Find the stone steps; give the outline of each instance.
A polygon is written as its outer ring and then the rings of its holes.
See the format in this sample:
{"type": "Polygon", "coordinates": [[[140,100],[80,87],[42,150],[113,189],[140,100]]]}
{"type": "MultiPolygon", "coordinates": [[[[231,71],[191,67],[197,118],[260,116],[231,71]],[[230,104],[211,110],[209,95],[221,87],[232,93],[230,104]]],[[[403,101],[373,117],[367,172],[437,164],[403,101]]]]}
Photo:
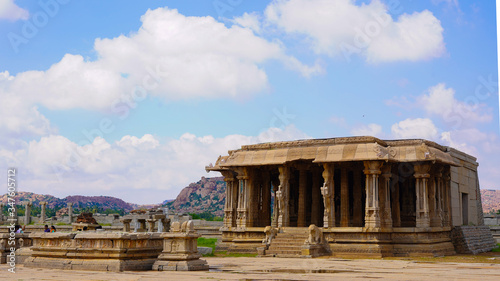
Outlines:
{"type": "Polygon", "coordinates": [[[271,244],[266,252],[266,255],[273,256],[288,257],[292,257],[301,256],[302,252],[302,246],[307,238],[308,236],[307,228],[286,228],[283,233],[278,233],[276,237],[272,240],[271,244]]]}

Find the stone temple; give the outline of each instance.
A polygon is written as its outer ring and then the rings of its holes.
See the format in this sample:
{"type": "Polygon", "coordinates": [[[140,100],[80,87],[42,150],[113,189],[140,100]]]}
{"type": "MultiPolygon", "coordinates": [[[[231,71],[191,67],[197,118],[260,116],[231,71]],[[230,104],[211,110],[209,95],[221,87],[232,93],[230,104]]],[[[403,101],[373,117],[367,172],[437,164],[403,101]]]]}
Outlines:
{"type": "Polygon", "coordinates": [[[400,140],[382,140],[372,137],[344,137],[340,138],[302,140],[248,145],[228,152],[229,156],[220,156],[214,165],[206,167],[207,171],[219,171],[227,183],[222,243],[218,246],[231,252],[258,252],[262,255],[281,256],[309,256],[328,255],[379,256],[442,255],[455,254],[457,247],[454,239],[458,241],[463,233],[462,227],[471,227],[473,235],[490,235],[488,229],[484,230],[476,158],[453,148],[422,139],[400,140]]]}

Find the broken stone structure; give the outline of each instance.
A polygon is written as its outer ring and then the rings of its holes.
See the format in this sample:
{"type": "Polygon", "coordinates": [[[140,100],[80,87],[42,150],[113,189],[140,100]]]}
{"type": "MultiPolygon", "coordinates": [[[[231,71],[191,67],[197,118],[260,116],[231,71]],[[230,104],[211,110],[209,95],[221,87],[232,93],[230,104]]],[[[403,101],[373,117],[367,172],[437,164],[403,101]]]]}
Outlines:
{"type": "Polygon", "coordinates": [[[39,203],[41,210],[40,218],[39,222],[42,223],[44,223],[46,218],[46,210],[47,202],[43,201],[39,202],[39,203]]]}
{"type": "Polygon", "coordinates": [[[145,210],[134,210],[130,212],[130,214],[126,215],[120,220],[123,224],[123,232],[154,232],[156,228],[156,232],[168,232],[170,228],[170,221],[164,213],[162,209],[152,209],[147,211],[145,210]]]}
{"type": "Polygon", "coordinates": [[[95,219],[93,218],[93,214],[91,213],[81,213],[81,214],[77,216],[75,223],[72,223],[73,229],[73,231],[83,231],[85,227],[85,230],[95,230],[99,225],[95,219]]]}
{"type": "Polygon", "coordinates": [[[31,212],[32,202],[30,201],[24,202],[25,208],[24,225],[27,225],[31,223],[31,212]]]}
{"type": "MultiPolygon", "coordinates": [[[[402,140],[382,140],[372,137],[343,137],[345,138],[316,139],[247,145],[217,159],[216,164],[206,167],[207,171],[220,171],[227,182],[225,213],[221,248],[233,252],[256,252],[265,237],[265,227],[270,226],[280,231],[269,241],[261,254],[272,255],[316,255],[326,253],[331,255],[378,256],[446,255],[455,253],[450,233],[454,227],[464,225],[483,226],[483,218],[478,179],[476,158],[455,149],[422,139],[402,140]],[[309,225],[315,225],[319,229],[309,229],[309,225]]],[[[482,251],[491,249],[488,243],[482,251]]]]}

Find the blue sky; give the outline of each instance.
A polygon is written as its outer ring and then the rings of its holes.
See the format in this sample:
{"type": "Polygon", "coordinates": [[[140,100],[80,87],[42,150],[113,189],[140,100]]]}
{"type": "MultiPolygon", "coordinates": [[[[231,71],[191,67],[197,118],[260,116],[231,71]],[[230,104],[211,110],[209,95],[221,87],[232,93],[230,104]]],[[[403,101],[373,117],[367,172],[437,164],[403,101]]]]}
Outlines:
{"type": "Polygon", "coordinates": [[[498,167],[500,157],[497,47],[495,1],[430,0],[426,1],[385,1],[311,0],[256,1],[240,0],[192,1],[136,1],[4,0],[0,6],[0,95],[4,105],[0,113],[0,166],[19,169],[19,190],[63,196],[79,194],[116,196],[133,203],[155,203],[174,198],[184,186],[206,175],[203,167],[216,160],[217,156],[248,143],[309,138],[322,138],[357,135],[372,135],[383,139],[424,138],[465,151],[478,158],[481,188],[500,189],[498,167]]]}

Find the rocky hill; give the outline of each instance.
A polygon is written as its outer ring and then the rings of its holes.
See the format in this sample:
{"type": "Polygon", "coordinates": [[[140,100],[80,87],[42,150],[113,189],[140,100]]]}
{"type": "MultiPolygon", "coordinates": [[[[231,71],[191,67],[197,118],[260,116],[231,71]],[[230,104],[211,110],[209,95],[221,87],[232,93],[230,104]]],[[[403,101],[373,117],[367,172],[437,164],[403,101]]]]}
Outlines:
{"type": "Polygon", "coordinates": [[[128,203],[118,198],[107,196],[83,196],[78,195],[74,196],[69,196],[63,199],[68,203],[72,203],[76,206],[85,207],[89,207],[98,206],[104,209],[124,209],[125,211],[129,211],[134,209],[138,206],[135,204],[128,203]]]}
{"type": "Polygon", "coordinates": [[[209,212],[217,216],[223,216],[224,212],[225,196],[225,191],[226,185],[222,177],[207,178],[202,177],[200,181],[191,184],[183,189],[174,201],[166,202],[166,206],[177,212],[188,213],[198,213],[209,212]]]}
{"type": "MultiPolygon", "coordinates": [[[[47,202],[47,209],[58,209],[65,208],[68,203],[73,203],[75,208],[90,208],[97,207],[101,209],[110,209],[130,211],[139,207],[139,205],[125,202],[121,199],[108,196],[82,196],[78,195],[74,196],[69,196],[62,199],[49,195],[43,195],[30,192],[18,192],[15,197],[15,202],[20,205],[22,201],[32,201],[34,207],[38,207],[40,202],[43,201],[47,202]]],[[[6,194],[0,197],[0,202],[6,204],[8,201],[6,194]]]]}
{"type": "Polygon", "coordinates": [[[481,192],[481,197],[483,209],[483,213],[486,214],[490,212],[496,212],[500,210],[500,190],[492,190],[482,189],[481,192]]]}

